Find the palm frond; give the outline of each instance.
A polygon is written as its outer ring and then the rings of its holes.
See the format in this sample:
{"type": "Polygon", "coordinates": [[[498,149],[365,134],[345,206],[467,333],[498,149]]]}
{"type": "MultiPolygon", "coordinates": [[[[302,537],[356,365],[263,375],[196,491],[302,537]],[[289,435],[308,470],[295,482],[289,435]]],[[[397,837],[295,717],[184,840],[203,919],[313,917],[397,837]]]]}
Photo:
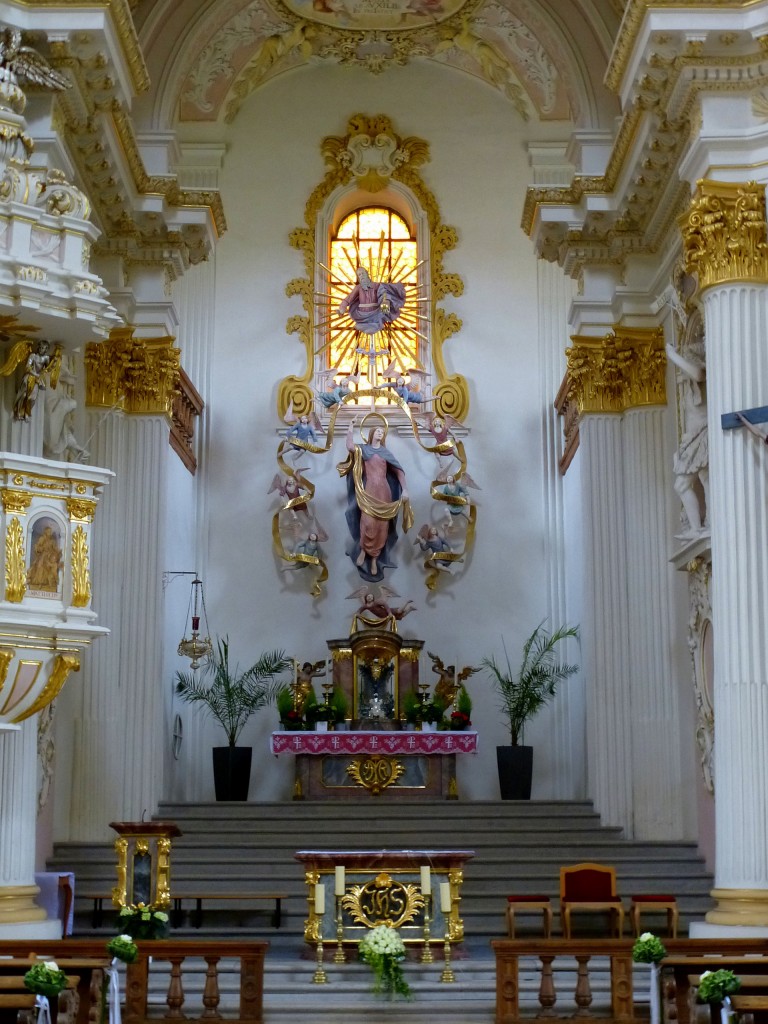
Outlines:
{"type": "Polygon", "coordinates": [[[255,664],[242,672],[238,665],[230,666],[228,637],[217,639],[216,648],[211,652],[200,673],[176,672],[176,693],[187,703],[200,705],[224,728],[230,745],[234,746],[245,724],[254,712],[267,705],[275,702],[283,684],[276,676],[290,667],[292,663],[283,652],[276,650],[262,654],[255,664]]]}
{"type": "Polygon", "coordinates": [[[542,620],[524,642],[521,666],[517,675],[513,673],[505,642],[502,638],[507,668],[506,673],[493,657],[483,659],[483,664],[489,671],[500,698],[500,710],[507,716],[512,744],[517,745],[527,722],[556,695],[558,685],[579,670],[577,665],[556,662],[556,649],[558,644],[569,638],[578,638],[579,632],[576,626],[561,626],[550,634],[545,628],[542,620]]]}

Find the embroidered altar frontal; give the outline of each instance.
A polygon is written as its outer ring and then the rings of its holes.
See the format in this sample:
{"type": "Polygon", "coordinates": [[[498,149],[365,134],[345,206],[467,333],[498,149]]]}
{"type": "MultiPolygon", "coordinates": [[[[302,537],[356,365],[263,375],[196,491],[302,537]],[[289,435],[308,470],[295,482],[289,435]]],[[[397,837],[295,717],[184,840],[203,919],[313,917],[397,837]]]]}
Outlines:
{"type": "Polygon", "coordinates": [[[278,732],[272,734],[272,752],[277,755],[292,754],[296,756],[294,798],[325,799],[358,799],[366,794],[379,799],[396,800],[426,798],[456,799],[458,795],[456,772],[456,755],[477,752],[477,732],[451,732],[433,733],[381,731],[337,733],[278,732]]]}

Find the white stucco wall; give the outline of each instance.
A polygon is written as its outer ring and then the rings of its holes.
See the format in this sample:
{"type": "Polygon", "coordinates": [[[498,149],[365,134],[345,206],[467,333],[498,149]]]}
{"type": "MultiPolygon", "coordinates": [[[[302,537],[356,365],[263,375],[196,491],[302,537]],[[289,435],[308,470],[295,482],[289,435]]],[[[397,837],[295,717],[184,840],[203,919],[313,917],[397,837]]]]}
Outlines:
{"type": "MultiPolygon", "coordinates": [[[[290,231],[302,224],[306,199],[325,174],[319,146],[324,135],[342,135],[352,113],[388,114],[398,134],[427,139],[432,157],[421,173],[441,205],[442,221],[458,229],[459,246],[445,257],[445,270],[459,273],[465,282],[464,296],[441,303],[463,320],[463,330],[444,346],[449,370],[464,373],[470,382],[471,402],[466,443],[470,473],[480,485],[476,544],[463,573],[430,595],[410,536],[399,539],[399,565],[386,580],[403,598],[413,598],[418,609],[402,623],[402,633],[422,639],[446,661],[477,665],[485,655],[502,653],[502,635],[515,663],[522,640],[547,613],[541,468],[541,401],[537,378],[537,273],[530,243],[519,228],[520,200],[529,177],[522,124],[508,104],[488,87],[444,69],[413,64],[391,75],[325,67],[298,71],[270,82],[249,99],[232,127],[221,185],[230,228],[217,249],[216,331],[210,405],[208,610],[213,631],[229,634],[234,655],[248,665],[264,650],[279,646],[303,661],[326,656],[325,639],[347,635],[356,602],[345,600],[362,582],[346,556],[345,488],[334,467],[344,456],[344,438],[338,436],[331,454],[313,458],[308,473],[316,485],[316,513],[331,538],[324,546],[331,574],[323,597],[313,601],[299,573],[284,573],[272,550],[271,518],[277,506],[268,488],[277,468],[276,382],[303,367],[302,343],[284,330],[287,318],[302,312],[298,299],[285,297],[285,283],[303,273],[302,256],[287,243],[290,231]]],[[[498,795],[494,747],[508,739],[485,674],[477,674],[468,685],[475,702],[473,720],[481,735],[481,753],[460,767],[459,782],[463,798],[491,798],[498,795]]],[[[267,755],[267,741],[277,717],[268,712],[250,723],[242,738],[256,747],[251,799],[284,799],[291,792],[292,764],[267,755]]],[[[418,526],[428,518],[431,458],[406,439],[390,435],[390,444],[405,468],[418,526]]],[[[569,764],[556,780],[543,770],[548,796],[572,796],[580,787],[569,764]]],[[[528,731],[540,766],[548,761],[548,712],[528,731]]],[[[222,742],[221,731],[208,725],[202,738],[222,742]]],[[[203,798],[212,796],[212,776],[203,774],[203,798]]],[[[210,757],[206,743],[185,758],[210,757]]],[[[425,658],[425,677],[435,679],[425,658]]]]}

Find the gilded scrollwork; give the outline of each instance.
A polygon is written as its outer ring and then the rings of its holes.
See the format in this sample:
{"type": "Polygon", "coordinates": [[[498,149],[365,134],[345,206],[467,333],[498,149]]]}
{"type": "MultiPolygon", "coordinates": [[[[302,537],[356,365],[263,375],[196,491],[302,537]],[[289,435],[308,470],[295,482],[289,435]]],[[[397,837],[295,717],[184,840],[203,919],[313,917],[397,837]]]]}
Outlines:
{"type": "Polygon", "coordinates": [[[305,227],[295,229],[290,236],[290,244],[304,256],[305,277],[291,280],[286,287],[286,295],[301,297],[304,315],[291,317],[287,323],[287,333],[298,335],[305,347],[306,363],[303,375],[284,378],[278,387],[278,414],[282,419],[290,405],[296,416],[311,411],[313,400],[311,384],[314,372],[314,338],[316,326],[313,298],[313,283],[317,258],[315,235],[319,214],[328,198],[336,189],[353,181],[368,191],[382,189],[391,179],[408,187],[427,214],[430,236],[430,266],[432,341],[432,359],[437,379],[434,389],[435,413],[463,420],[469,411],[469,391],[465,378],[459,374],[449,377],[442,354],[443,343],[462,326],[459,318],[437,307],[437,302],[449,295],[460,296],[464,290],[460,275],[445,273],[443,267],[444,254],[456,247],[457,241],[456,229],[440,223],[440,213],[436,199],[421,177],[420,168],[429,160],[429,146],[425,140],[415,137],[403,138],[394,131],[390,119],[384,115],[357,114],[349,119],[346,136],[327,136],[320,146],[327,168],[324,180],[312,191],[305,208],[305,227]]]}
{"type": "Polygon", "coordinates": [[[93,523],[97,502],[91,499],[73,498],[66,499],[66,505],[70,520],[89,523],[93,523]]]}
{"type": "Polygon", "coordinates": [[[86,534],[82,525],[78,525],[72,534],[72,606],[77,607],[87,607],[91,598],[91,581],[89,567],[89,552],[86,534]]]}
{"type": "Polygon", "coordinates": [[[20,521],[15,515],[7,526],[5,544],[5,600],[12,603],[19,603],[23,600],[26,590],[26,576],[24,536],[20,521]]]}
{"type": "Polygon", "coordinates": [[[372,880],[362,885],[352,885],[341,899],[342,908],[347,911],[355,922],[370,929],[383,924],[395,929],[413,921],[426,904],[418,886],[410,883],[403,883],[396,880],[386,871],[382,871],[372,880]]]}
{"type": "Polygon", "coordinates": [[[73,654],[60,654],[55,657],[49,677],[38,696],[24,712],[12,720],[15,723],[21,722],[35,714],[55,699],[63,687],[71,671],[80,671],[80,660],[78,656],[73,654]]]}
{"type": "Polygon", "coordinates": [[[688,272],[697,274],[699,290],[734,281],[768,283],[768,247],[764,185],[753,182],[740,183],[700,180],[689,210],[678,221],[684,242],[685,267],[688,272]]]}
{"type": "Polygon", "coordinates": [[[359,786],[363,787],[375,796],[380,794],[383,790],[396,783],[405,771],[405,767],[395,758],[378,755],[372,755],[358,758],[348,765],[347,772],[359,786]]]}

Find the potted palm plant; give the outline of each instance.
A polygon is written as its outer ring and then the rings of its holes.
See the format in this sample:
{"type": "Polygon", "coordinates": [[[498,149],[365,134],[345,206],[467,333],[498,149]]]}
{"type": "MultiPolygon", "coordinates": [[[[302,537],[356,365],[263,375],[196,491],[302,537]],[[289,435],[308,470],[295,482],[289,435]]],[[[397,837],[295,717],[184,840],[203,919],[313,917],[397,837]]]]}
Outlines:
{"type": "Polygon", "coordinates": [[[293,664],[281,650],[264,653],[251,667],[242,672],[237,665],[231,667],[229,657],[229,641],[227,637],[217,639],[216,646],[209,656],[200,672],[176,672],[176,692],[184,702],[199,705],[221,724],[227,735],[228,747],[213,747],[214,785],[217,800],[248,800],[252,751],[251,747],[237,747],[237,741],[248,719],[259,709],[275,701],[284,684],[274,678],[293,664]]]}
{"type": "Polygon", "coordinates": [[[483,664],[489,671],[491,680],[500,698],[500,709],[507,718],[510,734],[511,746],[497,746],[497,761],[502,799],[530,799],[531,791],[533,748],[522,744],[525,725],[540,710],[554,698],[559,684],[578,671],[578,666],[557,661],[556,647],[567,638],[579,638],[578,626],[562,626],[550,634],[541,622],[524,643],[522,662],[518,671],[514,673],[504,644],[506,666],[498,664],[494,657],[483,658],[483,664]]]}

